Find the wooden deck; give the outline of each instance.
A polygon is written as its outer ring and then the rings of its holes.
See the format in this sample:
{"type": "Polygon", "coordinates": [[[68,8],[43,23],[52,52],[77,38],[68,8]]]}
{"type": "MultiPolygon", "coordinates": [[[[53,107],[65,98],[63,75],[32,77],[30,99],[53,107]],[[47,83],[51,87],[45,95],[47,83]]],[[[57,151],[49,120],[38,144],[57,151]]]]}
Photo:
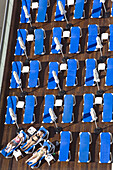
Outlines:
{"type": "MultiPolygon", "coordinates": [[[[89,87],[84,86],[85,68],[85,60],[89,58],[94,58],[98,60],[100,56],[100,51],[88,53],[86,50],[87,49],[88,33],[88,24],[98,24],[100,27],[100,33],[107,32],[109,33],[109,24],[113,24],[113,18],[111,17],[107,18],[93,19],[90,18],[93,0],[87,0],[85,7],[86,15],[85,19],[78,20],[74,20],[73,17],[74,6],[66,7],[69,22],[73,24],[73,26],[79,26],[82,30],[82,37],[80,41],[81,47],[81,54],[68,54],[70,39],[62,39],[63,49],[64,55],[70,58],[74,58],[78,60],[80,65],[80,68],[77,73],[78,81],[78,85],[74,87],[65,87],[67,72],[65,71],[59,73],[60,84],[62,89],[66,91],[66,94],[71,94],[75,95],[76,99],[76,104],[73,109],[75,121],[71,124],[64,124],[60,123],[62,116],[63,108],[55,108],[55,112],[58,117],[57,124],[62,127],[64,131],[71,131],[73,136],[73,141],[70,146],[71,156],[71,162],[58,162],[58,149],[56,146],[56,152],[55,156],[56,162],[52,163],[50,167],[44,161],[39,168],[45,170],[49,169],[54,170],[58,169],[65,170],[71,169],[86,170],[111,170],[111,164],[99,164],[99,154],[100,148],[99,139],[99,135],[94,133],[95,125],[94,123],[82,123],[83,101],[83,94],[87,93],[91,93],[96,94],[97,90],[97,86],[89,87]],[[78,163],[79,139],[79,132],[90,132],[92,135],[92,143],[90,148],[91,156],[91,163],[78,163]]],[[[54,124],[42,124],[43,115],[44,107],[44,96],[47,94],[54,94],[56,97],[58,94],[58,90],[47,90],[47,85],[49,65],[49,61],[56,61],[61,63],[62,59],[62,54],[52,55],[50,54],[52,39],[52,27],[60,27],[65,28],[66,22],[54,22],[54,16],[56,8],[56,0],[51,0],[51,6],[47,10],[48,18],[48,22],[44,23],[35,23],[37,10],[34,12],[32,12],[33,26],[44,29],[46,33],[45,45],[46,49],[46,54],[42,56],[34,56],[34,42],[30,43],[27,42],[27,49],[28,57],[35,60],[35,59],[40,61],[42,65],[42,70],[39,75],[40,81],[40,88],[27,88],[28,81],[28,74],[22,75],[22,81],[24,90],[31,94],[35,95],[37,98],[38,104],[35,109],[36,122],[33,125],[37,129],[42,125],[49,130],[50,134],[49,140],[54,143],[56,140],[60,140],[60,135],[55,133],[54,124]]],[[[25,61],[25,56],[14,56],[15,47],[16,43],[17,31],[18,28],[28,29],[30,27],[29,24],[19,24],[21,9],[21,1],[15,0],[9,42],[7,54],[7,58],[5,67],[3,85],[1,97],[0,110],[0,144],[1,150],[16,134],[16,129],[15,125],[4,125],[5,119],[6,108],[7,100],[7,96],[15,95],[20,97],[20,89],[9,89],[10,84],[11,72],[11,65],[12,61],[25,61]]],[[[14,158],[12,159],[7,159],[0,155],[0,170],[30,170],[31,168],[26,165],[25,161],[31,156],[27,155],[23,158],[17,162],[14,158]]],[[[109,132],[113,133],[113,127],[112,123],[102,123],[102,117],[103,105],[98,105],[100,106],[95,106],[95,108],[98,118],[97,122],[100,127],[103,128],[103,132],[109,132]]],[[[100,88],[107,92],[113,93],[113,87],[105,86],[105,79],[106,71],[102,71],[100,74],[101,79],[100,88]]],[[[18,122],[19,126],[24,128],[25,130],[31,126],[30,124],[24,125],[22,123],[24,110],[18,109],[17,112],[18,118],[18,122]]],[[[109,57],[113,57],[113,52],[108,52],[108,41],[105,41],[103,48],[103,55],[109,57]]],[[[110,0],[106,1],[107,12],[109,13],[111,10],[112,4],[110,0]]],[[[113,154],[113,149],[111,151],[113,154]]]]}

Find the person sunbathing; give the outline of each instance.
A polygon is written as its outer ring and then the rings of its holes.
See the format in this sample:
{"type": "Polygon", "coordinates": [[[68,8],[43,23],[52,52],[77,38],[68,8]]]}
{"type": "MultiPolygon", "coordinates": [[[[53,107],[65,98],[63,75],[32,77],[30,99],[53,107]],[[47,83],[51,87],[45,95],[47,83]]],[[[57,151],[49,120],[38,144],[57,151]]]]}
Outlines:
{"type": "Polygon", "coordinates": [[[36,163],[38,162],[38,159],[39,161],[42,156],[46,156],[47,154],[48,147],[46,146],[42,146],[42,147],[38,149],[38,150],[33,153],[33,156],[30,157],[26,162],[26,163],[29,162],[30,163],[30,167],[31,166],[36,163]]]}
{"type": "Polygon", "coordinates": [[[24,137],[23,133],[19,133],[15,138],[8,143],[5,149],[5,150],[8,154],[12,149],[13,151],[13,148],[17,147],[24,141],[24,137]]]}
{"type": "Polygon", "coordinates": [[[37,142],[38,140],[42,138],[45,132],[42,130],[39,131],[32,136],[31,136],[29,140],[27,140],[26,144],[21,148],[23,151],[27,150],[27,149],[37,142]]]}

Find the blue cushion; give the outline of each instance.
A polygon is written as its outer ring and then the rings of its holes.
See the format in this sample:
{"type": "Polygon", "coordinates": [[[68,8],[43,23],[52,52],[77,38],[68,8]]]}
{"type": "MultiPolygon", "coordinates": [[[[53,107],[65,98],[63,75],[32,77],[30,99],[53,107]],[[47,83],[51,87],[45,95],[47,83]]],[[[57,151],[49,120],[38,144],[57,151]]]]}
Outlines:
{"type": "Polygon", "coordinates": [[[47,5],[47,0],[39,0],[39,5],[37,17],[36,22],[45,22],[46,17],[47,5]]]}
{"type": "Polygon", "coordinates": [[[74,19],[79,19],[83,17],[84,1],[85,0],[76,0],[75,7],[74,15],[74,19]]]}
{"type": "Polygon", "coordinates": [[[43,48],[44,42],[44,33],[43,29],[36,29],[35,32],[35,49],[34,53],[35,55],[39,55],[43,54],[44,50],[44,46],[43,48]]]}
{"type": "Polygon", "coordinates": [[[91,17],[94,18],[99,18],[101,15],[102,2],[99,1],[101,0],[93,0],[93,7],[91,17]]]}
{"type": "Polygon", "coordinates": [[[106,85],[109,86],[113,86],[113,58],[108,58],[107,61],[107,66],[106,79],[106,85]]]}

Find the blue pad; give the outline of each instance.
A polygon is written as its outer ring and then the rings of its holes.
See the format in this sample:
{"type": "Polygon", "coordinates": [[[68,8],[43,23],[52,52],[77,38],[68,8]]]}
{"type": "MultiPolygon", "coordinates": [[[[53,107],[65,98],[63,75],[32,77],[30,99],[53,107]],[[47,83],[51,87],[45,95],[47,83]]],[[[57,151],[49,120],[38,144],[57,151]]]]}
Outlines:
{"type": "Polygon", "coordinates": [[[96,39],[98,34],[98,27],[95,23],[95,25],[89,25],[88,28],[88,33],[89,31],[88,38],[88,46],[87,51],[95,51],[96,49],[97,43],[96,39]]]}
{"type": "Polygon", "coordinates": [[[86,62],[86,70],[85,83],[86,86],[93,86],[94,84],[94,77],[93,70],[95,69],[96,63],[95,59],[87,59],[86,62]]]}
{"type": "MultiPolygon", "coordinates": [[[[60,21],[64,20],[64,15],[61,15],[61,11],[59,9],[58,2],[59,0],[57,0],[57,3],[55,17],[55,21],[60,21]]],[[[66,0],[60,0],[61,1],[64,8],[65,10],[65,5],[66,1],[65,3],[66,0]]]]}
{"type": "Polygon", "coordinates": [[[51,52],[52,54],[56,54],[60,52],[60,50],[57,51],[56,49],[56,45],[54,41],[54,37],[57,37],[61,45],[61,43],[62,29],[61,27],[56,27],[54,28],[53,29],[53,37],[52,41],[51,52]]]}
{"type": "Polygon", "coordinates": [[[12,108],[14,113],[15,114],[16,114],[16,110],[17,98],[16,96],[8,96],[7,99],[7,109],[5,121],[5,124],[11,124],[15,123],[14,119],[13,121],[10,115],[9,108],[12,108]]]}
{"type": "Polygon", "coordinates": [[[84,2],[84,0],[76,0],[75,7],[74,15],[74,19],[81,19],[83,16],[84,2]]]}
{"type": "Polygon", "coordinates": [[[103,114],[102,119],[103,117],[103,122],[111,122],[112,121],[112,117],[113,105],[113,95],[110,93],[105,93],[104,96],[104,101],[103,110],[103,114]]]}
{"type": "Polygon", "coordinates": [[[34,116],[33,118],[34,113],[35,99],[36,98],[32,95],[29,95],[25,97],[25,108],[24,119],[23,123],[26,124],[32,123],[34,120],[33,121],[34,116]]]}
{"type": "Polygon", "coordinates": [[[25,17],[25,13],[23,9],[23,6],[26,6],[27,8],[28,13],[30,16],[30,12],[31,0],[22,0],[22,4],[21,13],[20,22],[23,23],[28,23],[29,22],[29,18],[27,18],[25,17]]]}
{"type": "Polygon", "coordinates": [[[91,17],[94,18],[99,18],[101,15],[102,2],[99,1],[101,0],[93,0],[93,7],[91,17]]]}
{"type": "Polygon", "coordinates": [[[90,138],[90,134],[87,132],[82,132],[80,135],[80,142],[79,157],[79,162],[83,163],[87,163],[89,160],[89,148],[90,138]]]}
{"type": "Polygon", "coordinates": [[[100,146],[100,163],[109,163],[110,161],[110,140],[111,142],[110,137],[110,133],[108,132],[104,132],[100,134],[101,145],[100,146]]]}
{"type": "Polygon", "coordinates": [[[10,88],[18,88],[19,86],[19,84],[17,84],[13,74],[14,70],[16,72],[20,80],[21,74],[22,63],[19,61],[14,61],[16,62],[12,62],[12,73],[11,77],[10,88]]]}
{"type": "Polygon", "coordinates": [[[60,148],[59,157],[59,161],[67,161],[69,158],[69,154],[70,140],[70,132],[68,131],[62,131],[61,134],[60,148]]]}
{"type": "Polygon", "coordinates": [[[113,51],[113,25],[111,25],[109,26],[110,32],[110,38],[109,41],[110,39],[109,46],[109,51],[113,51]]]}
{"type": "Polygon", "coordinates": [[[24,43],[25,46],[27,33],[26,29],[18,29],[17,34],[17,41],[15,51],[15,55],[24,55],[24,51],[20,46],[18,39],[18,37],[21,37],[24,43]]]}
{"type": "Polygon", "coordinates": [[[45,22],[46,17],[47,5],[47,0],[39,0],[39,5],[37,17],[36,22],[45,22]]]}
{"type": "Polygon", "coordinates": [[[38,85],[38,81],[39,67],[39,61],[35,60],[34,61],[30,61],[30,68],[29,79],[28,86],[32,88],[37,86],[38,85]]]}
{"type": "Polygon", "coordinates": [[[45,103],[44,112],[43,119],[43,123],[50,123],[52,121],[51,117],[49,113],[49,108],[52,108],[53,110],[54,106],[54,95],[46,95],[45,98],[45,103]]]}
{"type": "Polygon", "coordinates": [[[80,27],[72,27],[71,30],[71,37],[70,46],[69,53],[75,53],[79,52],[79,47],[80,33],[80,27]]]}
{"type": "Polygon", "coordinates": [[[76,84],[76,79],[77,65],[77,60],[75,59],[70,59],[67,61],[68,67],[67,73],[66,86],[75,86],[76,84]]]}
{"type": "Polygon", "coordinates": [[[64,98],[64,107],[62,119],[63,123],[70,123],[72,120],[73,108],[74,100],[74,96],[72,95],[65,95],[64,98]]]}
{"type": "Polygon", "coordinates": [[[35,32],[35,48],[34,55],[42,55],[44,52],[44,30],[42,29],[36,29],[35,32]]]}
{"type": "Polygon", "coordinates": [[[58,86],[57,85],[55,81],[53,76],[52,71],[55,71],[57,76],[58,76],[58,63],[56,62],[50,62],[49,65],[49,72],[48,83],[48,87],[46,88],[50,89],[54,89],[58,86]]]}
{"type": "Polygon", "coordinates": [[[93,108],[93,102],[94,98],[93,94],[85,94],[84,97],[84,104],[83,117],[83,121],[86,122],[91,122],[92,118],[90,113],[90,109],[93,108]]]}
{"type": "Polygon", "coordinates": [[[113,58],[108,58],[107,61],[107,67],[106,80],[106,85],[109,86],[113,86],[113,58]]]}

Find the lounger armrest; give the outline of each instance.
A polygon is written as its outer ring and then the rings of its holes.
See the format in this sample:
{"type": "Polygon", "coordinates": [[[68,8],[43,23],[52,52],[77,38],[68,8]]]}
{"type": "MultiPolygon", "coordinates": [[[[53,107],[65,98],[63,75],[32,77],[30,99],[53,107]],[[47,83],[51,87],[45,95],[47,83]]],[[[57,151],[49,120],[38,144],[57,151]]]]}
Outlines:
{"type": "Polygon", "coordinates": [[[50,7],[50,0],[48,0],[47,3],[47,7],[50,7]]]}
{"type": "Polygon", "coordinates": [[[88,132],[90,136],[90,143],[89,144],[93,143],[92,142],[92,137],[90,133],[91,132],[88,132]]]}
{"type": "Polygon", "coordinates": [[[87,162],[88,164],[91,160],[91,153],[89,151],[89,160],[87,162]]]}
{"type": "Polygon", "coordinates": [[[45,22],[49,21],[48,20],[48,16],[46,12],[45,22]]]}
{"type": "Polygon", "coordinates": [[[85,10],[83,10],[83,17],[81,18],[85,18],[85,10]]]}
{"type": "Polygon", "coordinates": [[[113,142],[112,134],[109,132],[110,136],[110,144],[112,144],[113,142]]]}
{"type": "Polygon", "coordinates": [[[87,0],[85,0],[84,3],[84,4],[87,3],[87,0]]]}
{"type": "Polygon", "coordinates": [[[80,67],[79,62],[77,59],[77,71],[80,67]]]}
{"type": "Polygon", "coordinates": [[[72,113],[72,122],[71,123],[75,122],[74,121],[74,113],[72,113]]]}
{"type": "Polygon", "coordinates": [[[76,76],[76,84],[74,85],[78,85],[78,78],[76,76]]]}
{"type": "Polygon", "coordinates": [[[81,52],[81,45],[79,43],[79,51],[77,52],[81,52]]]}
{"type": "Polygon", "coordinates": [[[70,143],[72,143],[73,139],[71,131],[70,134],[70,143]]]}
{"type": "Polygon", "coordinates": [[[70,161],[71,159],[71,152],[69,150],[69,157],[67,161],[70,161]]]}
{"type": "Polygon", "coordinates": [[[73,101],[73,106],[77,105],[76,104],[76,99],[74,95],[73,94],[74,103],[73,101]]]}
{"type": "Polygon", "coordinates": [[[110,161],[107,163],[111,163],[112,161],[112,153],[110,151],[110,161]]]}
{"type": "Polygon", "coordinates": [[[36,96],[34,96],[35,100],[35,105],[34,106],[38,105],[37,104],[37,100],[36,96]]]}
{"type": "Polygon", "coordinates": [[[42,69],[42,66],[40,60],[39,62],[39,71],[43,70],[42,69]]]}

